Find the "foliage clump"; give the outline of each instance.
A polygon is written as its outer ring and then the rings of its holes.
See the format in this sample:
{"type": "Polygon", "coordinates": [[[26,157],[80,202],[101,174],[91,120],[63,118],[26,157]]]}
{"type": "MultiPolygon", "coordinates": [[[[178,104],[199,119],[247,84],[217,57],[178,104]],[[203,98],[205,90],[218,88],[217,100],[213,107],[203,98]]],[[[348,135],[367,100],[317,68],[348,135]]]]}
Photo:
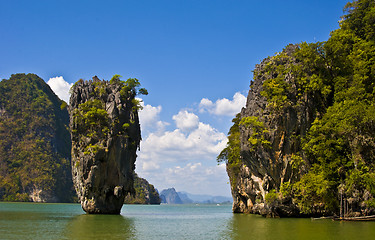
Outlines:
{"type": "Polygon", "coordinates": [[[256,150],[256,148],[260,146],[265,147],[270,147],[270,143],[271,142],[266,139],[266,134],[269,133],[268,129],[264,126],[264,122],[260,121],[258,117],[254,116],[251,116],[247,117],[243,117],[240,122],[239,124],[243,126],[251,131],[250,136],[248,139],[252,151],[256,150]]]}
{"type": "Polygon", "coordinates": [[[139,87],[141,86],[141,85],[138,79],[134,78],[130,78],[126,81],[122,81],[120,80],[121,76],[119,75],[114,75],[110,81],[110,84],[117,84],[121,86],[121,90],[120,93],[122,98],[127,99],[132,99],[133,106],[133,110],[134,112],[139,110],[143,108],[142,107],[140,103],[140,100],[135,98],[135,96],[140,95],[148,95],[148,91],[144,88],[139,87]]]}
{"type": "Polygon", "coordinates": [[[229,175],[232,188],[236,187],[238,176],[240,172],[240,168],[242,164],[241,157],[240,138],[240,134],[239,127],[241,114],[237,114],[235,118],[232,120],[233,124],[228,133],[228,139],[227,146],[220,153],[217,158],[217,163],[225,162],[227,166],[227,171],[231,173],[229,175]]]}
{"type": "Polygon", "coordinates": [[[135,114],[141,107],[141,101],[135,98],[138,94],[148,94],[147,90],[143,88],[140,88],[140,82],[135,78],[130,78],[126,81],[120,80],[121,76],[119,75],[114,75],[110,81],[102,81],[95,77],[90,83],[81,79],[73,85],[71,92],[78,88],[78,86],[85,86],[85,84],[91,84],[94,88],[89,98],[86,102],[79,104],[78,107],[73,110],[73,122],[71,132],[76,136],[87,137],[91,139],[89,143],[84,146],[84,154],[95,153],[100,149],[104,149],[104,145],[101,145],[100,140],[105,139],[111,131],[115,131],[116,134],[125,134],[134,122],[131,118],[122,124],[120,129],[115,128],[115,125],[119,124],[118,116],[111,120],[106,108],[106,103],[110,87],[116,89],[120,92],[120,96],[124,102],[130,100],[131,105],[119,105],[118,107],[130,108],[135,114]]]}
{"type": "Polygon", "coordinates": [[[93,99],[86,102],[82,104],[80,104],[78,108],[74,110],[73,114],[75,123],[75,128],[71,130],[75,133],[85,133],[88,137],[97,139],[101,138],[109,132],[110,121],[107,113],[104,107],[104,103],[97,99],[93,99]]]}
{"type": "Polygon", "coordinates": [[[282,114],[289,107],[296,108],[307,104],[306,100],[311,99],[317,103],[321,104],[321,106],[317,106],[319,111],[323,111],[330,103],[330,99],[333,87],[331,71],[327,66],[326,50],[323,43],[310,43],[302,42],[296,46],[292,45],[287,46],[282,52],[273,57],[269,58],[262,73],[257,72],[254,74],[265,74],[267,77],[263,84],[263,90],[260,94],[267,99],[267,107],[275,113],[282,114]]]}

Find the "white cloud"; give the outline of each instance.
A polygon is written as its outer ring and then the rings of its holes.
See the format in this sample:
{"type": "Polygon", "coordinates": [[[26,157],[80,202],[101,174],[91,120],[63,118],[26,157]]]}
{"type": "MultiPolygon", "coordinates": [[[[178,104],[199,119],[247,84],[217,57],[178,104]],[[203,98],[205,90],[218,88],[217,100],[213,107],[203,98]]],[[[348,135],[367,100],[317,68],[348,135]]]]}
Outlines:
{"type": "Polygon", "coordinates": [[[203,110],[206,108],[210,108],[214,107],[214,103],[210,100],[206,98],[203,98],[200,103],[200,107],[202,111],[203,110]]]}
{"type": "MultiPolygon", "coordinates": [[[[181,110],[169,119],[175,121],[175,128],[170,128],[167,130],[165,126],[170,124],[160,120],[162,106],[157,106],[145,105],[140,115],[143,138],[136,163],[136,171],[140,176],[145,178],[152,184],[160,190],[171,187],[175,187],[179,191],[186,191],[197,194],[230,195],[230,189],[224,164],[217,165],[216,158],[221,150],[225,148],[227,141],[226,135],[209,124],[204,123],[199,121],[199,116],[192,112],[185,110],[181,110]]],[[[209,106],[209,100],[208,99],[206,106],[209,106]]]]}
{"type": "Polygon", "coordinates": [[[173,116],[172,118],[176,123],[177,127],[183,131],[190,131],[197,128],[199,123],[199,119],[198,116],[193,113],[190,113],[185,110],[184,111],[180,111],[178,114],[173,116]]]}
{"type": "Polygon", "coordinates": [[[158,116],[160,113],[162,109],[162,107],[160,106],[155,107],[150,105],[144,105],[143,101],[141,99],[141,104],[143,108],[143,109],[139,111],[139,119],[142,126],[147,126],[152,125],[156,122],[159,117],[158,116]]]}
{"type": "Polygon", "coordinates": [[[144,105],[144,103],[142,101],[141,104],[143,108],[144,109],[140,110],[139,115],[140,121],[143,126],[150,125],[152,125],[158,117],[162,109],[162,107],[160,106],[154,107],[150,105],[144,105]]]}
{"type": "Polygon", "coordinates": [[[150,161],[146,162],[143,162],[142,165],[142,169],[146,170],[144,171],[156,170],[160,169],[160,165],[157,164],[157,163],[150,161]]]}
{"type": "MultiPolygon", "coordinates": [[[[169,162],[177,162],[194,160],[198,159],[215,162],[216,157],[226,145],[227,140],[226,135],[218,131],[207,124],[199,123],[198,128],[189,133],[185,133],[179,129],[175,129],[174,131],[166,131],[160,135],[152,133],[141,142],[141,150],[139,153],[139,157],[137,161],[148,162],[150,161],[158,163],[169,162]]],[[[151,169],[147,169],[149,172],[151,169]]]]}
{"type": "Polygon", "coordinates": [[[59,98],[63,100],[68,103],[69,103],[69,98],[70,96],[69,91],[73,84],[70,84],[64,80],[62,76],[58,77],[50,78],[47,83],[59,98]]]}
{"type": "Polygon", "coordinates": [[[169,125],[169,123],[161,121],[159,115],[162,110],[162,108],[160,105],[156,107],[149,105],[144,105],[143,100],[139,99],[143,108],[143,109],[139,111],[139,118],[142,129],[142,131],[146,131],[147,132],[152,130],[156,130],[156,132],[162,132],[166,129],[164,128],[169,125]]]}
{"type": "Polygon", "coordinates": [[[233,100],[225,99],[227,98],[219,99],[214,103],[210,100],[206,98],[202,99],[199,105],[200,112],[208,112],[215,115],[228,116],[234,116],[241,111],[242,107],[244,107],[246,103],[246,97],[240,93],[238,92],[233,96],[233,100]]]}
{"type": "Polygon", "coordinates": [[[154,186],[160,190],[160,191],[167,188],[174,187],[178,191],[187,191],[189,193],[230,196],[230,189],[229,180],[225,168],[225,164],[215,165],[210,166],[200,162],[190,162],[184,165],[180,165],[164,168],[152,173],[145,172],[139,175],[145,177],[151,184],[158,183],[154,186]]]}
{"type": "Polygon", "coordinates": [[[160,190],[172,187],[174,187],[179,191],[186,191],[191,193],[229,196],[230,190],[224,164],[216,165],[216,157],[226,145],[227,141],[226,135],[218,131],[210,125],[199,122],[197,128],[190,132],[184,132],[180,129],[176,129],[172,131],[166,131],[159,135],[152,133],[141,142],[141,150],[138,154],[136,171],[140,176],[145,178],[152,184],[160,190]]]}

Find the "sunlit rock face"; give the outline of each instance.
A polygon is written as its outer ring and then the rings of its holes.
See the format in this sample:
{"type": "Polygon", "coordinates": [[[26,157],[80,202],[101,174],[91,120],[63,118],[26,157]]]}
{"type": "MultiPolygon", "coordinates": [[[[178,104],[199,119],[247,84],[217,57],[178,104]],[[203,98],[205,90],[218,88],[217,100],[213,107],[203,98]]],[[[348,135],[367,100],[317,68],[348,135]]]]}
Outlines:
{"type": "MultiPolygon", "coordinates": [[[[285,107],[282,112],[269,108],[267,100],[262,94],[264,82],[277,76],[266,70],[267,65],[271,64],[272,58],[267,58],[257,65],[254,71],[254,80],[251,84],[247,99],[246,107],[241,110],[240,118],[253,117],[259,121],[267,132],[261,133],[268,142],[268,145],[257,145],[257,147],[252,146],[249,140],[254,134],[254,129],[240,125],[239,129],[240,135],[241,163],[237,168],[235,172],[227,166],[227,172],[231,179],[231,188],[234,201],[233,204],[233,212],[242,213],[254,213],[269,216],[299,216],[300,214],[296,206],[290,202],[284,202],[271,209],[265,202],[266,195],[273,189],[278,191],[283,183],[296,181],[306,172],[306,168],[294,169],[292,166],[293,155],[301,150],[301,141],[301,137],[305,136],[307,130],[311,125],[316,116],[319,107],[319,102],[311,96],[306,95],[304,103],[298,104],[290,104],[295,107],[285,107]],[[294,138],[297,134],[300,138],[294,138]]],[[[288,61],[272,64],[293,64],[294,59],[293,54],[297,46],[295,45],[290,45],[281,53],[288,57],[288,61]]],[[[297,92],[292,89],[290,94],[289,99],[296,99],[297,92]]],[[[293,81],[293,76],[286,75],[284,81],[288,83],[293,81]]]]}
{"type": "Polygon", "coordinates": [[[89,81],[80,80],[71,88],[70,107],[70,121],[72,145],[72,172],[74,185],[80,202],[84,211],[95,214],[119,214],[123,204],[125,196],[130,192],[134,192],[133,185],[133,172],[135,168],[136,151],[139,146],[141,135],[134,89],[130,89],[121,82],[114,82],[102,81],[95,77],[89,81]]]}

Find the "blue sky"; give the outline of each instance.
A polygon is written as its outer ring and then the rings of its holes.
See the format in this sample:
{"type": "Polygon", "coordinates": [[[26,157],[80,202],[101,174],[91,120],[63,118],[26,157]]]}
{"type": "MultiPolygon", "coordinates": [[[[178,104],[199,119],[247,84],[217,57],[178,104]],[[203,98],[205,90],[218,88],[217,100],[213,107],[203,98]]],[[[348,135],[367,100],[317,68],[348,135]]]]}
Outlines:
{"type": "Polygon", "coordinates": [[[345,0],[318,0],[314,1],[276,0],[263,1],[241,0],[196,0],[100,1],[67,1],[60,0],[12,1],[0,0],[0,79],[8,79],[12,73],[35,73],[49,83],[59,96],[66,95],[70,84],[81,78],[88,79],[95,75],[102,79],[110,79],[113,74],[121,74],[124,80],[135,76],[150,93],[143,98],[145,107],[141,114],[142,134],[143,140],[136,171],[161,190],[168,187],[197,194],[231,195],[224,166],[216,163],[216,156],[225,145],[225,136],[231,125],[231,120],[244,104],[254,66],[264,58],[282,50],[288,43],[323,41],[327,40],[331,31],[337,29],[345,0]]]}

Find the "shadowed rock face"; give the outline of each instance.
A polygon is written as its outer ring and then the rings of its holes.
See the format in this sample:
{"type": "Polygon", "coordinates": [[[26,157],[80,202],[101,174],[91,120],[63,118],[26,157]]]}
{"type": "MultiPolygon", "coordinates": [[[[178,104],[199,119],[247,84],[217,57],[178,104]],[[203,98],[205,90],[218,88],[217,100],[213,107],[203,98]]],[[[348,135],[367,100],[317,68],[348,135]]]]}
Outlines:
{"type": "Polygon", "coordinates": [[[126,87],[123,82],[110,83],[106,81],[101,81],[95,76],[93,80],[87,81],[79,80],[72,88],[70,102],[70,121],[72,144],[72,172],[75,188],[83,209],[86,213],[103,214],[119,214],[126,195],[130,192],[134,192],[133,185],[133,172],[135,168],[136,152],[141,139],[140,128],[135,98],[135,91],[126,87]]]}

